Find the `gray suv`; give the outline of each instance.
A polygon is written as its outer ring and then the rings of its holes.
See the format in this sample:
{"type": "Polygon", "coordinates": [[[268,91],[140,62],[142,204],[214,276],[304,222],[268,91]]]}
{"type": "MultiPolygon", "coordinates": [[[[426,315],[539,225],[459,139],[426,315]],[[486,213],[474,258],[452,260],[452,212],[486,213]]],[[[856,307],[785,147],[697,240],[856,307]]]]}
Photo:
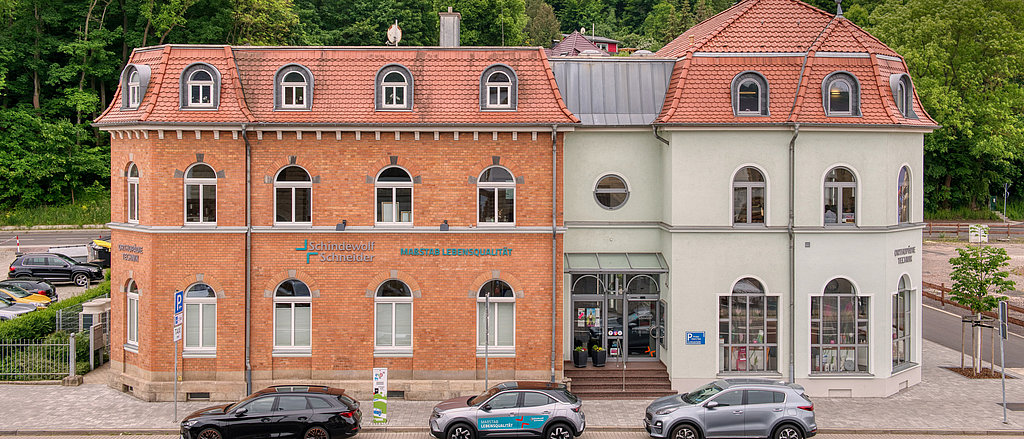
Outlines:
{"type": "Polygon", "coordinates": [[[812,403],[799,385],[765,379],[734,378],[714,381],[688,393],[660,398],[651,403],[646,409],[645,426],[651,437],[658,438],[686,439],[743,437],[750,438],[799,439],[814,436],[817,432],[812,403]]]}
{"type": "Polygon", "coordinates": [[[461,397],[444,401],[435,406],[429,422],[432,436],[442,439],[473,439],[477,437],[518,437],[529,436],[553,439],[568,439],[581,435],[585,427],[585,418],[580,400],[562,384],[543,382],[513,381],[500,384],[475,397],[461,397]]]}

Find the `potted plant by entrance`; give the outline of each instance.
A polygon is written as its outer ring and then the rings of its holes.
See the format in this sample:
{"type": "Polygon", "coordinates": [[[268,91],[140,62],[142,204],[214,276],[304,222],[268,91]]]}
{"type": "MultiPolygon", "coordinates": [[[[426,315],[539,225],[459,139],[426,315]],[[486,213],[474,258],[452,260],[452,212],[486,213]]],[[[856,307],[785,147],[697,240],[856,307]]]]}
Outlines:
{"type": "Polygon", "coordinates": [[[606,362],[607,355],[607,351],[602,347],[597,345],[593,345],[591,349],[591,358],[595,367],[604,367],[606,362]]]}
{"type": "Polygon", "coordinates": [[[576,346],[573,351],[573,362],[575,367],[579,368],[586,367],[587,361],[587,351],[585,347],[581,346],[576,346]]]}

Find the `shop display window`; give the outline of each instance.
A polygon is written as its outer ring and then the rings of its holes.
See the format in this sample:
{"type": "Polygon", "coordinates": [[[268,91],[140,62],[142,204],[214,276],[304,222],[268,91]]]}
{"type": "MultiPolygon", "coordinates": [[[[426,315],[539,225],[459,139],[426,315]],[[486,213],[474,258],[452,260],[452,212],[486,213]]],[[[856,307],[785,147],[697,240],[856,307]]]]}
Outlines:
{"type": "Polygon", "coordinates": [[[719,371],[724,372],[776,372],[778,368],[778,296],[766,296],[763,285],[757,280],[752,278],[745,278],[735,283],[732,294],[719,297],[719,371]]]}
{"type": "Polygon", "coordinates": [[[827,284],[823,295],[811,297],[811,372],[833,373],[868,372],[869,314],[869,297],[858,296],[851,282],[841,278],[835,278],[827,284]]]}

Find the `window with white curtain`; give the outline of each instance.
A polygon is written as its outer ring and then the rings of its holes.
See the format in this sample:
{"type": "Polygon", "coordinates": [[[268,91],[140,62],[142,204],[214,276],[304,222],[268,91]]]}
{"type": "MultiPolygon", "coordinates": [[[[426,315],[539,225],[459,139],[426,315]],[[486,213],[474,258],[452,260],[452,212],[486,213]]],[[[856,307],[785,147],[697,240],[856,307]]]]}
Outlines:
{"type": "Polygon", "coordinates": [[[128,223],[138,223],[139,219],[138,215],[139,209],[139,173],[138,168],[135,163],[132,163],[129,168],[127,177],[128,211],[128,223]]]}
{"type": "Polygon", "coordinates": [[[212,287],[204,283],[196,283],[187,288],[184,295],[184,336],[185,342],[184,351],[215,351],[216,346],[217,300],[216,294],[212,287]]]}
{"type": "Polygon", "coordinates": [[[139,342],[139,312],[140,294],[136,283],[133,279],[129,279],[126,286],[127,316],[127,328],[126,343],[137,347],[139,342]]]}
{"type": "Polygon", "coordinates": [[[380,352],[412,353],[412,331],[413,327],[412,304],[413,300],[411,290],[404,282],[393,279],[384,282],[378,287],[375,297],[375,351],[380,352]]]}
{"type": "Polygon", "coordinates": [[[308,351],[311,347],[311,294],[307,285],[301,281],[294,279],[288,279],[283,282],[275,289],[274,300],[274,350],[291,350],[308,351]]]}
{"type": "Polygon", "coordinates": [[[511,287],[506,283],[500,280],[492,280],[482,285],[477,298],[477,353],[482,353],[486,344],[488,351],[497,353],[506,352],[514,352],[515,344],[515,295],[511,287]]]}

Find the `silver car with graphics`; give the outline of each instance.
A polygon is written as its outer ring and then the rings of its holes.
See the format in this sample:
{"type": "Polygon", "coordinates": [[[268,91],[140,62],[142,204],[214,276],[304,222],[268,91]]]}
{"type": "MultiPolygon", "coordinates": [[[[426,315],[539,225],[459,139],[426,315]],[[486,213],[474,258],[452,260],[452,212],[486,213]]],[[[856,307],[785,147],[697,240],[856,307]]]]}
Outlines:
{"type": "Polygon", "coordinates": [[[541,437],[549,439],[568,439],[581,435],[585,427],[585,418],[581,401],[562,384],[545,382],[513,381],[498,384],[479,396],[454,398],[440,403],[434,407],[429,423],[432,436],[441,439],[474,439],[478,437],[541,437]]]}
{"type": "Polygon", "coordinates": [[[646,408],[645,427],[651,437],[676,439],[737,438],[803,439],[813,436],[817,433],[813,404],[799,385],[766,379],[737,378],[713,381],[688,393],[659,398],[646,408]]]}

